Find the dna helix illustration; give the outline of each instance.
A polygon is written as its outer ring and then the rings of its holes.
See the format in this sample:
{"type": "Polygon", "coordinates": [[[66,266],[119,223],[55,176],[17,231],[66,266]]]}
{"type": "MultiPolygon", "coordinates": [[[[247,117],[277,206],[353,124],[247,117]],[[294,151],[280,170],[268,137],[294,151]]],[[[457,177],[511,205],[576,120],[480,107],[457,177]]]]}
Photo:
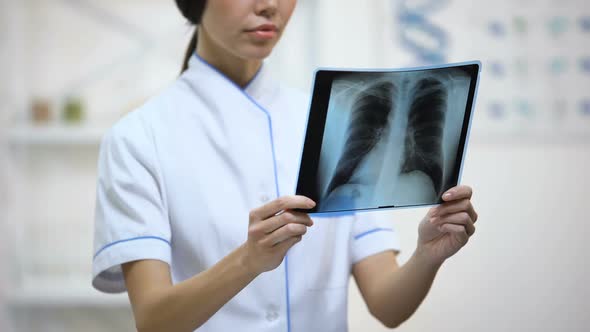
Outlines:
{"type": "Polygon", "coordinates": [[[447,7],[451,0],[426,0],[422,1],[412,0],[393,0],[394,15],[396,16],[399,24],[399,36],[401,45],[414,56],[416,63],[425,65],[446,62],[449,43],[449,38],[447,32],[441,27],[436,25],[427,18],[429,16],[447,7]]]}

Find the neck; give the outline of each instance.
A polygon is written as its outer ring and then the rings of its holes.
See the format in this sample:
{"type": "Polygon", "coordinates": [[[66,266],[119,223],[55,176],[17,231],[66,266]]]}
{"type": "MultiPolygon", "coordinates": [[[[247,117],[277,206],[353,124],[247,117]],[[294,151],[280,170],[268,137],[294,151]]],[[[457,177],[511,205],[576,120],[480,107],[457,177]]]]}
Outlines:
{"type": "Polygon", "coordinates": [[[198,29],[198,40],[196,53],[208,63],[224,74],[231,80],[239,86],[243,88],[251,81],[256,74],[262,64],[262,60],[256,59],[244,59],[230,53],[219,46],[212,40],[206,30],[201,25],[198,29]]]}

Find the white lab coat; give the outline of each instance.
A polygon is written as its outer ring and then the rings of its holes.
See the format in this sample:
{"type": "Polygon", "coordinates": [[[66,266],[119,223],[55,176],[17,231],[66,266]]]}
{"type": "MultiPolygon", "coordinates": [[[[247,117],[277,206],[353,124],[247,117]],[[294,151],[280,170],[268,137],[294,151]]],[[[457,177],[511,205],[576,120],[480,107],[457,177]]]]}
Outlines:
{"type": "MultiPolygon", "coordinates": [[[[93,269],[93,287],[104,292],[123,292],[125,287],[120,264],[141,259],[157,259],[170,264],[173,283],[178,283],[207,269],[246,241],[249,211],[279,196],[294,194],[308,111],[308,97],[273,81],[265,64],[244,90],[196,55],[191,57],[188,70],[169,86],[141,107],[120,119],[104,136],[99,153],[93,269]]],[[[314,217],[314,224],[300,242],[292,248],[278,268],[260,275],[209,319],[198,331],[339,331],[347,331],[347,290],[352,264],[370,255],[387,250],[399,250],[398,237],[388,220],[377,220],[368,213],[337,217],[314,217]]]]}

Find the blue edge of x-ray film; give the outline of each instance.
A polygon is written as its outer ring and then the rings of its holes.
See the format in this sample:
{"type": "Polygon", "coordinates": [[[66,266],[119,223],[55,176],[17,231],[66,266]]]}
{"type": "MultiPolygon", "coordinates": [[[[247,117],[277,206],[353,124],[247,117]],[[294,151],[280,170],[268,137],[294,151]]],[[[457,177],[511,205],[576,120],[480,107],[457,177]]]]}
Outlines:
{"type": "MultiPolygon", "coordinates": [[[[432,69],[437,69],[469,65],[478,65],[478,70],[475,89],[468,123],[468,129],[462,154],[459,172],[457,179],[457,184],[460,184],[466,152],[470,135],[472,119],[477,97],[482,65],[479,60],[433,65],[415,67],[397,68],[347,68],[319,67],[314,70],[314,80],[310,89],[311,91],[308,106],[308,112],[306,122],[306,128],[303,137],[303,144],[301,144],[301,148],[299,164],[300,169],[303,153],[311,109],[317,73],[322,70],[333,71],[377,72],[401,72],[432,69]]],[[[317,216],[326,217],[348,216],[353,215],[360,211],[384,211],[386,210],[429,207],[439,205],[439,203],[430,204],[393,207],[371,208],[341,211],[327,212],[313,212],[308,214],[312,216],[317,215],[317,216]]],[[[300,174],[298,174],[295,183],[295,191],[296,193],[300,174]]]]}

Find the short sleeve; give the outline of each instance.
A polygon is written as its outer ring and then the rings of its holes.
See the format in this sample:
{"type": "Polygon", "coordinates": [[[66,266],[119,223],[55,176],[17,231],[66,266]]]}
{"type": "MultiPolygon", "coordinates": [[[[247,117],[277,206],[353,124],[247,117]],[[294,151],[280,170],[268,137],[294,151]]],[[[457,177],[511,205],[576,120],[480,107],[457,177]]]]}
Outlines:
{"type": "Polygon", "coordinates": [[[166,205],[162,195],[163,185],[161,173],[157,162],[154,141],[137,117],[131,118],[130,114],[114,125],[103,137],[99,151],[96,195],[92,284],[97,290],[110,293],[124,292],[126,289],[121,267],[122,263],[143,259],[155,259],[171,264],[171,240],[169,220],[166,205]]]}
{"type": "Polygon", "coordinates": [[[390,216],[386,213],[370,211],[365,211],[361,212],[355,212],[353,216],[353,223],[351,237],[351,251],[352,265],[369,256],[388,250],[401,251],[400,240],[398,234],[393,227],[393,223],[390,216]]]}

